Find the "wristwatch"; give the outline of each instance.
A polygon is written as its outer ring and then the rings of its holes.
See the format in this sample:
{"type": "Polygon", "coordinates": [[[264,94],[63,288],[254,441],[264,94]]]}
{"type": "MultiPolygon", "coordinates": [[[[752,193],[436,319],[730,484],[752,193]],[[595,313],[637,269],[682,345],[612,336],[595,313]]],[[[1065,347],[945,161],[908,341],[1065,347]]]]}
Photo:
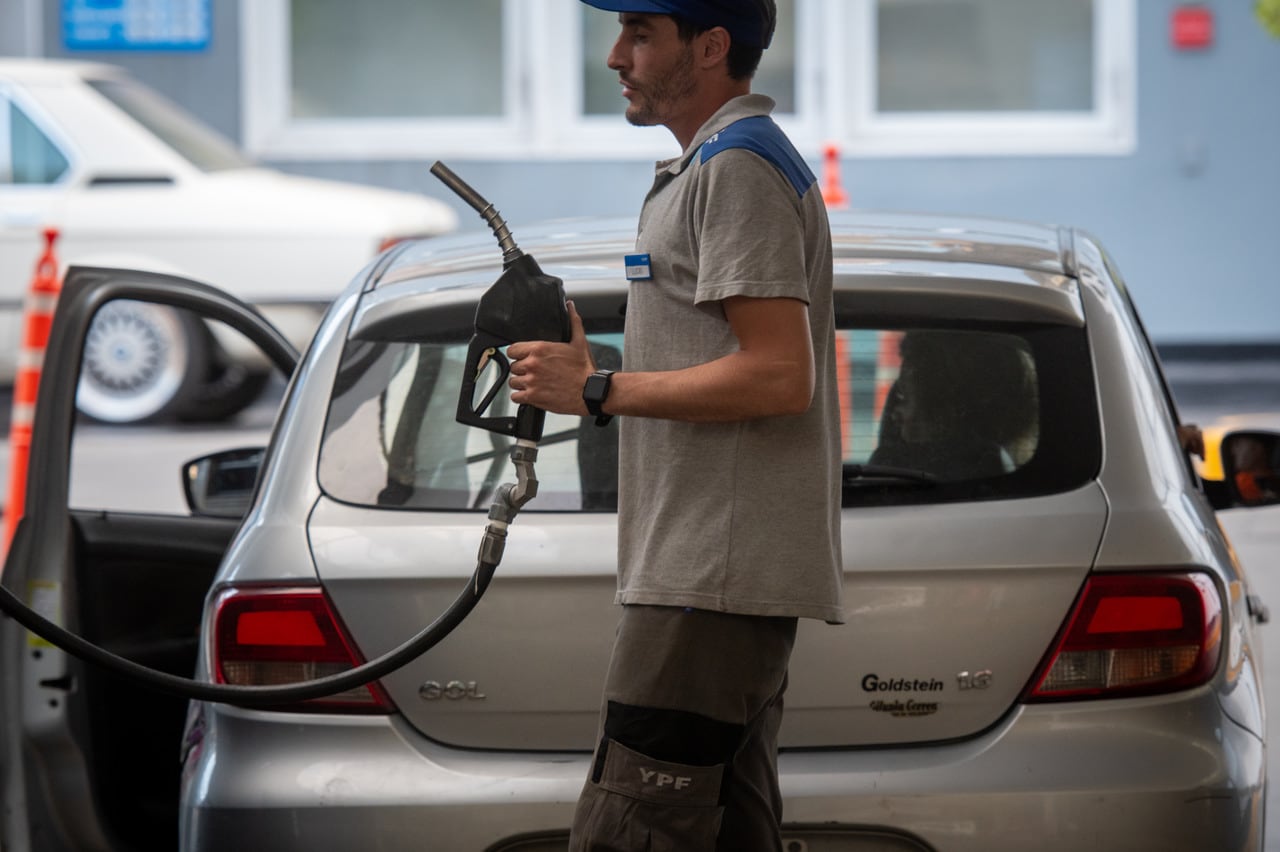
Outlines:
{"type": "Polygon", "coordinates": [[[595,426],[606,426],[611,420],[613,415],[604,414],[602,407],[608,396],[614,371],[601,369],[589,376],[585,382],[582,394],[582,398],[590,414],[595,416],[595,426]]]}

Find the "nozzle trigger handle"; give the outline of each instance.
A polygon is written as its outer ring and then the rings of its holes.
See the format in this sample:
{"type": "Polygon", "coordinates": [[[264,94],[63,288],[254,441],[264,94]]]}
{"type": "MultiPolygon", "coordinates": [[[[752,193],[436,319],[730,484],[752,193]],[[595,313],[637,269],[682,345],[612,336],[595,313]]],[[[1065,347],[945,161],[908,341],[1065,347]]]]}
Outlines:
{"type": "Polygon", "coordinates": [[[515,417],[485,417],[484,413],[505,385],[510,373],[509,361],[500,348],[511,342],[500,339],[478,330],[469,343],[456,416],[457,422],[491,431],[511,435],[515,433],[515,417]],[[485,392],[483,397],[477,404],[475,397],[478,383],[489,362],[493,362],[497,371],[495,379],[485,392]]]}

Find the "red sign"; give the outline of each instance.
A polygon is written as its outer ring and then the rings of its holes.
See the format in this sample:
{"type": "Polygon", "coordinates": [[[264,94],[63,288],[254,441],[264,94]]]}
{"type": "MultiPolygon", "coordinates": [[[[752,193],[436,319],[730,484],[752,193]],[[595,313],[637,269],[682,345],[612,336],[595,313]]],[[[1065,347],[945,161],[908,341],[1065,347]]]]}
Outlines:
{"type": "Polygon", "coordinates": [[[1212,10],[1202,5],[1183,5],[1173,11],[1171,23],[1171,37],[1174,47],[1181,50],[1202,49],[1212,46],[1214,31],[1214,22],[1212,10]]]}

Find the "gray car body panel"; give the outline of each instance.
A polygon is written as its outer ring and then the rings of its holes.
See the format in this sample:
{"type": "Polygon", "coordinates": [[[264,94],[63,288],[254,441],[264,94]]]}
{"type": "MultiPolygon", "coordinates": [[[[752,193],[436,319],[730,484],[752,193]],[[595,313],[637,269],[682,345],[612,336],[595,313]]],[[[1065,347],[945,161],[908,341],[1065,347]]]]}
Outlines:
{"type": "Polygon", "coordinates": [[[1169,400],[1159,393],[1162,384],[1157,365],[1142,348],[1145,338],[1133,316],[1113,298],[1105,283],[1108,273],[1100,246],[1085,234],[1075,240],[1083,296],[1092,332],[1095,365],[1124,364],[1124,369],[1097,369],[1096,380],[1104,421],[1104,464],[1098,478],[1110,506],[1110,517],[1094,570],[1203,568],[1213,574],[1220,586],[1227,615],[1220,697],[1231,718],[1259,736],[1266,735],[1260,684],[1261,645],[1253,639],[1247,599],[1247,579],[1212,508],[1194,484],[1192,472],[1178,445],[1169,400]]]}
{"type": "MultiPolygon", "coordinates": [[[[1105,505],[1098,487],[1091,485],[1071,493],[1029,500],[845,510],[843,528],[846,568],[847,625],[804,624],[793,656],[782,742],[791,746],[858,746],[953,739],[982,731],[1008,712],[1034,672],[1081,586],[1105,521],[1105,505]],[[960,690],[959,673],[991,671],[985,688],[960,690]],[[926,685],[917,691],[900,686],[904,679],[926,685]]],[[[400,710],[424,735],[444,743],[478,748],[590,749],[617,611],[612,604],[616,583],[614,515],[607,514],[525,514],[513,525],[500,571],[482,604],[451,636],[423,657],[382,680],[400,710]],[[474,685],[471,695],[454,700],[419,697],[423,683],[474,685]]],[[[448,604],[471,574],[482,515],[475,513],[410,513],[351,507],[322,498],[308,526],[318,573],[358,644],[371,657],[392,649],[448,604]]]]}

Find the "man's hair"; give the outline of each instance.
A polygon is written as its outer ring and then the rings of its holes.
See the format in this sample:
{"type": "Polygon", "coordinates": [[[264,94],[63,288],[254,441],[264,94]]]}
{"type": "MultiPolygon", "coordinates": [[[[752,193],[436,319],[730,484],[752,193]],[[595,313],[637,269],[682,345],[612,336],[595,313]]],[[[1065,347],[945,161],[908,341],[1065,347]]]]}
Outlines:
{"type": "MultiPolygon", "coordinates": [[[[763,55],[763,49],[745,45],[732,40],[727,57],[727,68],[730,78],[737,80],[749,79],[754,76],[763,55]]],[[[671,15],[677,27],[679,37],[686,43],[711,28],[695,23],[678,15],[671,15]]],[[[757,6],[767,25],[767,32],[772,33],[776,24],[776,9],[775,0],[747,0],[757,6]]]]}

